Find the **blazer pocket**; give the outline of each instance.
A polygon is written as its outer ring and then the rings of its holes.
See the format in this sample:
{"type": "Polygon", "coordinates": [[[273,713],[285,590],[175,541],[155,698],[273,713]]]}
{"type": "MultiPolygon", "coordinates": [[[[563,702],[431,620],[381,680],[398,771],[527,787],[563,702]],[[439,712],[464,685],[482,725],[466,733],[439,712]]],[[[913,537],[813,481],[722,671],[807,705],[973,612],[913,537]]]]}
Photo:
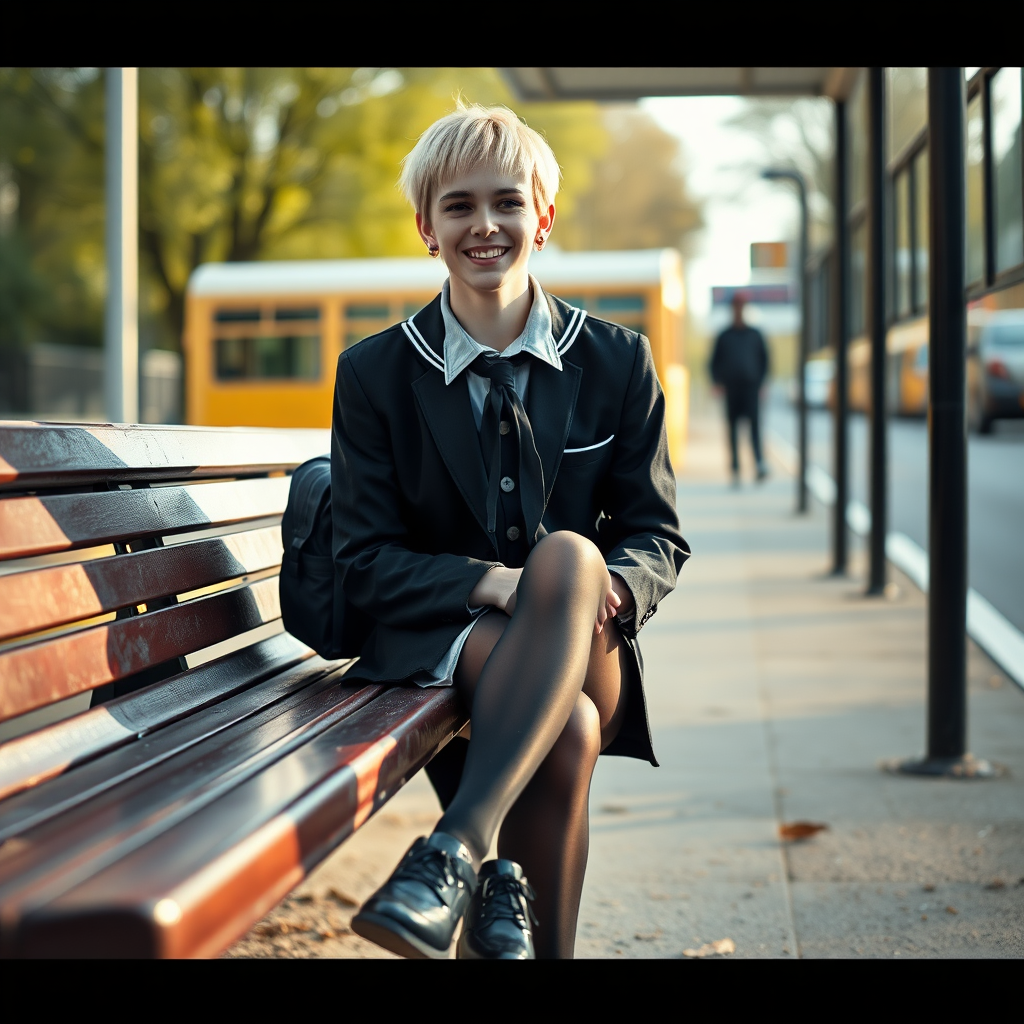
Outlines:
{"type": "Polygon", "coordinates": [[[564,449],[559,469],[572,469],[596,463],[610,455],[612,448],[611,443],[616,435],[612,434],[605,439],[592,445],[581,447],[573,447],[564,449]]]}

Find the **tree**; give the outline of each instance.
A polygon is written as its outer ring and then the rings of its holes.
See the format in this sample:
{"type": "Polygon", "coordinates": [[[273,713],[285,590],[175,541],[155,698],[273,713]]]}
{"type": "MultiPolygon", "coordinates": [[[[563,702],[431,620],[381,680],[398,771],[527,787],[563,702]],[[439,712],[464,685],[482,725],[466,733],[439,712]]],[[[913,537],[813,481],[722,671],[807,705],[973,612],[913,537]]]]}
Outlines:
{"type": "MultiPolygon", "coordinates": [[[[575,197],[592,185],[592,165],[608,147],[599,108],[592,103],[517,104],[494,68],[159,68],[140,71],[140,261],[141,313],[164,345],[177,346],[181,336],[186,285],[193,269],[203,261],[404,255],[423,252],[409,209],[395,187],[401,160],[427,125],[453,107],[457,92],[470,101],[509,104],[548,137],[563,166],[562,209],[571,216],[575,197]]],[[[34,269],[50,291],[45,313],[36,317],[36,330],[100,342],[104,286],[103,237],[103,81],[98,69],[4,69],[0,71],[0,160],[10,164],[21,199],[16,218],[34,269]]]]}
{"type": "Polygon", "coordinates": [[[812,250],[827,245],[832,237],[832,202],[834,141],[833,136],[834,116],[831,102],[825,99],[798,98],[794,99],[753,99],[745,101],[745,108],[725,123],[747,132],[760,142],[764,155],[763,159],[746,167],[748,178],[743,187],[760,176],[762,170],[769,165],[790,167],[799,170],[807,180],[810,241],[812,250]]]}
{"type": "Polygon", "coordinates": [[[606,250],[669,247],[686,248],[691,234],[702,225],[700,204],[688,194],[678,140],[658,126],[651,116],[630,105],[605,108],[604,121],[609,134],[609,147],[594,166],[592,186],[579,197],[557,228],[559,241],[564,248],[582,250],[606,250]]]}

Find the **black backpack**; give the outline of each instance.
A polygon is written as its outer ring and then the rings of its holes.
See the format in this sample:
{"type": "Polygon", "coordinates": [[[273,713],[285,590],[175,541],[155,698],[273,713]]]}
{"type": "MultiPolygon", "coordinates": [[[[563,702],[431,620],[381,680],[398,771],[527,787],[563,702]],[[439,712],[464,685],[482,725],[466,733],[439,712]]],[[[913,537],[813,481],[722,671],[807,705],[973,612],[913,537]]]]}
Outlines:
{"type": "Polygon", "coordinates": [[[284,554],[279,580],[282,618],[286,630],[328,660],[356,657],[373,623],[370,618],[347,603],[336,575],[332,552],[331,477],[330,456],[323,455],[301,464],[292,475],[288,500],[281,526],[284,554]]]}

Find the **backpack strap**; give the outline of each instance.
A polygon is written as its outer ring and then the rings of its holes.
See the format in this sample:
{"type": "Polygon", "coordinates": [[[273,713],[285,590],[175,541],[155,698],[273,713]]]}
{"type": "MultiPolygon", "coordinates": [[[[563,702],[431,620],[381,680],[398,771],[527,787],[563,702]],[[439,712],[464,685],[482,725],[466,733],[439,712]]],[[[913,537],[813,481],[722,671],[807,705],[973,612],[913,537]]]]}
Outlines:
{"type": "Polygon", "coordinates": [[[290,555],[298,561],[302,548],[313,534],[320,518],[324,499],[323,495],[316,501],[311,500],[316,489],[323,486],[325,474],[327,484],[325,491],[328,502],[330,491],[330,457],[326,455],[310,460],[294,474],[300,477],[297,481],[293,479],[293,486],[298,483],[298,492],[289,502],[295,516],[292,524],[293,532],[290,555]]]}

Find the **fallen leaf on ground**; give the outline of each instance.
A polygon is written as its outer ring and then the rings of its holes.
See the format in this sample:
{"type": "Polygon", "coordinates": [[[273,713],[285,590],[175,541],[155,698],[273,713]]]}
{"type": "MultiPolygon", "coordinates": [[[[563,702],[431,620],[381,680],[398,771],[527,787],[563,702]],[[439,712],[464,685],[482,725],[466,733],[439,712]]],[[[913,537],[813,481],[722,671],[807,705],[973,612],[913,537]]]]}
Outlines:
{"type": "Polygon", "coordinates": [[[926,892],[934,892],[937,887],[933,884],[928,884],[922,885],[922,890],[926,892]]]}
{"type": "Polygon", "coordinates": [[[1006,883],[1001,879],[993,879],[993,880],[984,886],[985,889],[990,890],[997,890],[1005,888],[1006,883]]]}
{"type": "Polygon", "coordinates": [[[359,902],[350,896],[333,887],[328,890],[327,895],[335,900],[343,906],[348,907],[355,907],[359,905],[359,902]]]}
{"type": "Polygon", "coordinates": [[[952,906],[948,906],[944,909],[948,914],[957,915],[958,911],[952,906]]]}
{"type": "Polygon", "coordinates": [[[829,828],[828,824],[803,821],[780,824],[779,829],[780,837],[785,841],[800,841],[811,837],[819,832],[829,828]]]}
{"type": "Polygon", "coordinates": [[[254,930],[257,935],[264,937],[270,937],[276,935],[286,935],[293,932],[302,933],[310,931],[310,927],[293,922],[282,921],[278,922],[272,922],[257,926],[254,930]]]}
{"type": "Polygon", "coordinates": [[[691,958],[704,958],[708,957],[729,955],[735,952],[736,947],[734,941],[729,938],[722,939],[703,944],[699,949],[684,949],[683,956],[691,958]]]}
{"type": "Polygon", "coordinates": [[[659,928],[653,932],[649,933],[635,933],[635,939],[639,941],[653,941],[661,937],[662,932],[659,928]]]}

